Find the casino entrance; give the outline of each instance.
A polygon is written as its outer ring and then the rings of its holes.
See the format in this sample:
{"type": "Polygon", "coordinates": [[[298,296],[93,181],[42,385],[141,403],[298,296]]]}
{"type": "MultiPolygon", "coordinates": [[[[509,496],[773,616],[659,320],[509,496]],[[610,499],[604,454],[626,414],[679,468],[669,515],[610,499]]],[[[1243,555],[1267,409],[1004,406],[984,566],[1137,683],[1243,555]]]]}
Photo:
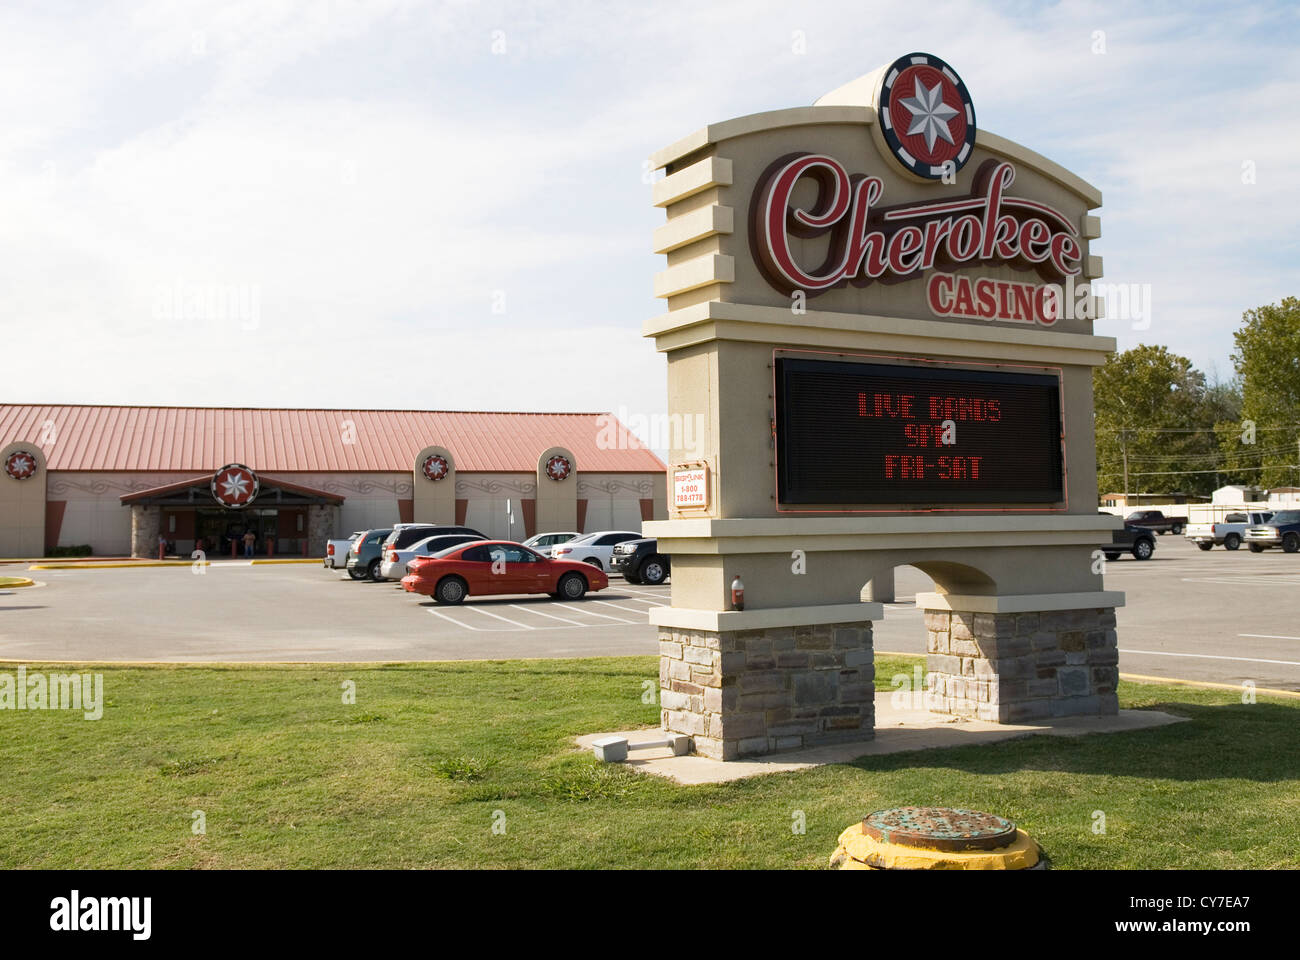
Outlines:
{"type": "MultiPolygon", "coordinates": [[[[289,532],[297,532],[297,517],[301,516],[301,511],[293,508],[284,511],[286,536],[280,537],[281,510],[274,508],[262,508],[254,507],[238,510],[216,507],[200,507],[194,509],[194,546],[190,549],[201,549],[224,556],[232,554],[232,543],[236,556],[244,553],[244,537],[250,531],[255,535],[254,552],[265,556],[269,546],[273,552],[299,553],[302,549],[303,536],[288,536],[289,532]]],[[[164,511],[164,525],[170,526],[169,519],[173,514],[164,511]]]]}
{"type": "Polygon", "coordinates": [[[132,510],[132,556],[156,557],[161,539],[168,554],[189,558],[194,550],[202,550],[211,558],[245,556],[245,536],[252,532],[255,557],[303,557],[323,555],[326,541],[344,497],[275,477],[260,475],[257,497],[246,506],[237,509],[220,504],[212,494],[212,475],[203,476],[121,496],[121,502],[132,510]]]}

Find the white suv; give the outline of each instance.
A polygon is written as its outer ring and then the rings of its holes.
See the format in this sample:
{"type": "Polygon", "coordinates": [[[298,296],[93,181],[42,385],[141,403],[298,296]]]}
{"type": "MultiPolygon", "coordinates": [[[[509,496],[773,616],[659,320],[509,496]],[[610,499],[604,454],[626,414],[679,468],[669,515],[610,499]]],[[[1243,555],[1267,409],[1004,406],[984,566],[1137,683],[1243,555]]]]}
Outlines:
{"type": "Polygon", "coordinates": [[[557,559],[583,561],[603,570],[608,570],[613,549],[617,544],[630,540],[643,538],[640,532],[618,531],[598,531],[586,534],[551,548],[551,557],[557,559]]]}

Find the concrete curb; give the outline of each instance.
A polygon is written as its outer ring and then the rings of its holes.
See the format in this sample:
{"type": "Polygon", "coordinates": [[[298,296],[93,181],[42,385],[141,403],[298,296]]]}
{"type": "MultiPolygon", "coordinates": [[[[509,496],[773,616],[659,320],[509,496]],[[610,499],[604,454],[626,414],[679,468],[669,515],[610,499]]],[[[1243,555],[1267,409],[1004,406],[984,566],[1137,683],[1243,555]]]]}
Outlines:
{"type": "Polygon", "coordinates": [[[30,587],[35,585],[35,581],[29,578],[19,577],[0,577],[0,589],[30,587]]]}
{"type": "MultiPolygon", "coordinates": [[[[1119,679],[1131,682],[1158,685],[1163,684],[1196,687],[1208,689],[1222,689],[1240,692],[1242,688],[1240,684],[1236,684],[1147,675],[1120,673],[1119,679]]],[[[1271,688],[1255,687],[1255,693],[1288,698],[1300,698],[1300,691],[1294,691],[1271,688]]],[[[875,650],[876,655],[917,658],[924,658],[926,654],[911,653],[896,651],[875,650]]]]}
{"type": "Polygon", "coordinates": [[[86,563],[129,562],[132,558],[123,556],[117,557],[88,557],[43,557],[21,558],[0,558],[0,566],[7,565],[43,563],[86,563]]]}
{"type": "Polygon", "coordinates": [[[29,570],[64,570],[71,569],[84,570],[150,567],[171,567],[182,566],[189,567],[196,563],[207,565],[212,561],[181,560],[169,561],[159,561],[142,560],[127,562],[75,563],[43,563],[30,565],[29,570]]]}
{"type": "Polygon", "coordinates": [[[296,558],[290,559],[268,558],[262,559],[252,559],[249,564],[254,565],[283,564],[322,564],[322,558],[312,558],[302,559],[296,558]]]}

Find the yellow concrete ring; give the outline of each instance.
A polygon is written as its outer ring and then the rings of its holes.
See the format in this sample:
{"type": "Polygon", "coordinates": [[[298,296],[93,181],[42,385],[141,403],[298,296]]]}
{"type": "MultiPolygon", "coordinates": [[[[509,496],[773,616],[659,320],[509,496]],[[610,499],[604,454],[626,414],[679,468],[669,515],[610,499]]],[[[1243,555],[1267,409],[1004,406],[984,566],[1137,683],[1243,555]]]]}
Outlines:
{"type": "Polygon", "coordinates": [[[20,577],[0,577],[0,588],[14,588],[34,586],[34,581],[28,578],[20,577]]]}
{"type": "Polygon", "coordinates": [[[854,861],[865,866],[880,869],[981,870],[1019,870],[1035,867],[1041,858],[1041,851],[1037,843],[1024,830],[1017,828],[1015,839],[1007,846],[990,850],[944,851],[886,842],[865,834],[860,821],[846,829],[839,837],[839,845],[845,856],[840,868],[845,869],[854,861]]]}

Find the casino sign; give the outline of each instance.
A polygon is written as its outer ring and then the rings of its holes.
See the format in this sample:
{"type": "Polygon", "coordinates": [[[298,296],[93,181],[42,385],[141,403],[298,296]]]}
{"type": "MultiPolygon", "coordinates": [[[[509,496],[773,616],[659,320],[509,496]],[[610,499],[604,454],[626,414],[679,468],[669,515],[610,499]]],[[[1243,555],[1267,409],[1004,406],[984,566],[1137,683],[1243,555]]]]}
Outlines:
{"type": "Polygon", "coordinates": [[[1103,267],[1089,247],[1100,234],[1101,191],[1035,151],[979,128],[971,92],[953,66],[928,53],[909,53],[805,105],[709,123],[651,155],[651,166],[666,173],[650,190],[667,217],[652,241],[667,262],[653,282],[668,311],[647,321],[644,332],[666,356],[669,421],[702,424],[697,437],[672,443],[670,519],[642,525],[674,563],[672,602],[649,613],[661,641],[661,723],[668,732],[692,737],[695,752],[719,759],[870,737],[875,720],[870,692],[835,678],[871,674],[872,629],[894,597],[894,571],[911,566],[933,579],[935,591],[915,596],[930,634],[925,710],[1002,723],[1117,711],[1116,592],[1106,591],[1092,555],[1111,540],[1115,519],[1097,514],[1091,373],[1116,349],[1113,338],[1094,335],[1095,283],[1103,267]],[[826,683],[810,684],[806,660],[727,657],[700,684],[705,696],[684,696],[673,679],[683,663],[705,662],[738,636],[750,652],[787,642],[804,630],[826,654],[826,683]],[[1011,641],[1027,624],[1036,637],[1024,659],[991,655],[1011,641]],[[724,694],[760,679],[766,692],[761,709],[724,694]],[[1090,644],[1068,663],[1053,658],[1085,632],[1090,644]]]}
{"type": "Polygon", "coordinates": [[[211,490],[214,500],[223,507],[234,509],[241,509],[249,506],[257,497],[260,487],[260,482],[256,474],[250,468],[238,463],[232,463],[218,470],[213,476],[211,482],[211,490]]]}

